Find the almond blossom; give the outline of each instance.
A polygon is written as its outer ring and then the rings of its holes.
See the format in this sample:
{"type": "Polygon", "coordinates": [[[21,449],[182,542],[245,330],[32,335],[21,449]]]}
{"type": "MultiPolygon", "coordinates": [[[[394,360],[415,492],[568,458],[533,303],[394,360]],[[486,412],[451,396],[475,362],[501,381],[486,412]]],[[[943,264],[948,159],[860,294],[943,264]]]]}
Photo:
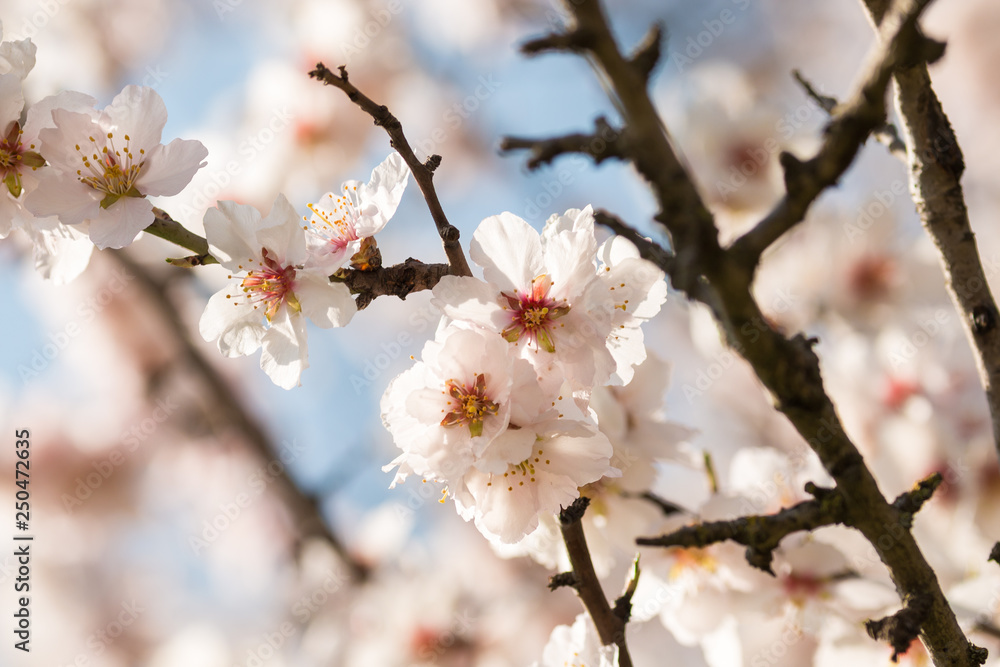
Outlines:
{"type": "Polygon", "coordinates": [[[561,625],[556,627],[544,649],[541,662],[534,663],[533,667],[616,667],[618,663],[618,646],[614,644],[603,646],[592,621],[587,613],[581,613],[576,618],[572,626],[561,625]]]}
{"type": "Polygon", "coordinates": [[[376,249],[373,236],[383,229],[398,207],[410,173],[409,169],[398,153],[393,153],[374,169],[368,184],[352,180],[342,183],[343,194],[326,193],[318,203],[308,205],[313,215],[308,220],[310,233],[307,238],[312,263],[331,273],[351,262],[363,270],[369,267],[376,249]]]}
{"type": "MultiPolygon", "coordinates": [[[[485,447],[507,428],[510,417],[515,360],[504,341],[483,331],[452,326],[441,329],[435,339],[425,344],[420,361],[392,381],[382,397],[382,420],[403,453],[386,468],[401,466],[396,481],[402,481],[410,472],[442,481],[460,478],[485,447]]],[[[526,379],[529,386],[535,380],[532,372],[526,379]]]]}
{"type": "Polygon", "coordinates": [[[357,310],[347,286],[330,282],[324,272],[302,266],[307,256],[305,234],[298,222],[300,218],[284,196],[279,195],[268,215],[264,219],[254,207],[221,200],[216,209],[209,209],[205,217],[206,236],[212,253],[232,274],[226,286],[210,298],[199,324],[201,335],[208,341],[218,339],[219,350],[227,357],[244,356],[262,348],[260,366],[278,386],[288,389],[298,385],[302,371],[307,367],[306,318],[322,328],[345,326],[357,310]]]}
{"type": "Polygon", "coordinates": [[[472,259],[484,269],[484,279],[445,277],[434,290],[435,302],[449,318],[466,321],[498,333],[519,349],[521,355],[537,367],[540,374],[564,375],[574,383],[574,389],[588,389],[609,380],[621,385],[631,378],[631,365],[642,361],[645,353],[637,326],[657,312],[666,292],[663,274],[618,243],[599,248],[594,233],[593,211],[588,207],[551,217],[541,235],[514,214],[505,213],[485,219],[475,232],[470,251],[472,259]],[[599,270],[595,261],[600,250],[606,262],[599,270]]]}
{"type": "Polygon", "coordinates": [[[558,512],[580,496],[580,487],[607,476],[613,477],[621,474],[610,462],[613,451],[608,438],[598,431],[595,424],[578,411],[575,401],[558,396],[555,415],[545,411],[537,421],[512,425],[507,432],[490,444],[456,487],[451,489],[460,514],[467,520],[474,520],[481,533],[496,544],[511,544],[522,540],[538,528],[541,516],[558,512]]]}
{"type": "Polygon", "coordinates": [[[58,216],[62,224],[84,225],[92,241],[100,248],[119,248],[130,244],[143,229],[153,222],[153,207],[146,197],[177,195],[190,181],[195,172],[205,165],[206,149],[199,141],[176,139],[166,145],[160,143],[168,113],[162,99],[151,87],[128,86],[102,111],[77,112],[66,109],[52,109],[53,126],[40,131],[42,152],[49,164],[37,188],[26,197],[25,205],[36,216],[58,216]]]}

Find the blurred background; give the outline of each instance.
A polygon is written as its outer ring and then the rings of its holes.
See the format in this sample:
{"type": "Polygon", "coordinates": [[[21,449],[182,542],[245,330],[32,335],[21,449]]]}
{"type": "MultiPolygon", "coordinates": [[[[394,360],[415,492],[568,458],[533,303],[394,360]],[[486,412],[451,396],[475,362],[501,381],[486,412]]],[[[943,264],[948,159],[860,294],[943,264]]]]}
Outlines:
{"type": "MultiPolygon", "coordinates": [[[[297,390],[280,390],[259,370],[257,356],[226,360],[196,333],[204,303],[226,278],[224,268],[175,269],[162,261],[188,253],[147,235],[122,253],[95,252],[87,271],[69,286],[45,283],[35,273],[27,240],[15,233],[0,243],[2,330],[0,421],[6,438],[27,427],[31,443],[33,652],[25,657],[10,646],[15,558],[0,555],[0,664],[49,666],[526,665],[539,659],[553,626],[571,623],[581,608],[570,591],[545,588],[552,570],[525,558],[502,558],[430,488],[411,482],[390,491],[391,474],[380,471],[397,451],[380,420],[378,402],[390,379],[410,365],[438,323],[427,294],[378,299],[343,330],[310,329],[308,367],[297,390]]],[[[170,110],[164,138],[200,139],[209,149],[208,163],[180,195],[155,202],[198,234],[205,210],[221,198],[252,204],[266,212],[280,192],[301,212],[348,179],[364,180],[389,152],[387,136],[341,94],[306,77],[316,62],[347,66],[353,84],[394,111],[419,156],[442,155],[435,180],[445,211],[467,241],[483,217],[509,210],[539,228],[551,214],[589,204],[609,209],[656,238],[653,199],[629,167],[569,156],[535,172],[496,149],[503,135],[544,136],[591,129],[595,116],[616,114],[586,61],[563,55],[524,59],[517,45],[563,24],[563,10],[547,0],[211,0],[2,0],[3,39],[33,39],[38,63],[24,83],[29,103],[65,88],[87,92],[104,104],[130,82],[155,87],[170,110]]],[[[843,180],[765,260],[755,288],[767,316],[784,329],[819,335],[825,378],[845,422],[889,496],[937,470],[946,484],[918,519],[917,533],[977,642],[998,651],[990,632],[1000,581],[985,565],[989,546],[1000,537],[1000,483],[985,404],[957,316],[946,297],[934,249],[920,228],[906,190],[906,166],[872,141],[843,180]]],[[[807,156],[816,149],[826,117],[789,75],[797,68],[823,93],[846,98],[874,36],[858,2],[616,0],[608,4],[616,32],[626,46],[638,42],[653,21],[664,22],[669,37],[652,89],[663,116],[728,241],[759,219],[781,195],[780,149],[807,156]]],[[[775,413],[746,365],[724,348],[708,315],[674,293],[646,331],[647,346],[674,369],[661,416],[695,430],[690,451],[710,453],[721,492],[753,499],[753,511],[772,511],[796,501],[817,467],[803,440],[775,413]]],[[[999,5],[988,0],[941,0],[927,13],[926,30],[949,45],[931,76],[966,154],[966,195],[989,277],[996,279],[1000,258],[996,224],[1000,91],[997,80],[999,5]]],[[[717,620],[702,633],[681,633],[666,616],[686,608],[651,602],[646,617],[663,619],[631,628],[637,664],[659,664],[667,654],[676,665],[841,664],[848,650],[859,664],[888,664],[890,650],[866,641],[850,613],[842,623],[808,621],[786,586],[783,605],[747,620],[732,599],[705,612],[717,620]]],[[[444,260],[420,192],[412,183],[379,241],[385,263],[444,260]]],[[[714,495],[700,465],[665,462],[657,468],[656,494],[694,512],[714,495]]],[[[855,578],[892,590],[865,542],[845,532],[816,539],[837,545],[855,578]]],[[[12,509],[14,448],[3,446],[3,505],[12,509]]],[[[607,591],[618,593],[630,555],[622,548],[608,568],[607,591]]],[[[677,557],[650,553],[651,570],[676,575],[677,557]]],[[[719,584],[749,595],[757,584],[719,584]]],[[[838,592],[848,607],[857,604],[859,592],[838,592]]],[[[919,646],[901,660],[922,665],[919,646]]]]}

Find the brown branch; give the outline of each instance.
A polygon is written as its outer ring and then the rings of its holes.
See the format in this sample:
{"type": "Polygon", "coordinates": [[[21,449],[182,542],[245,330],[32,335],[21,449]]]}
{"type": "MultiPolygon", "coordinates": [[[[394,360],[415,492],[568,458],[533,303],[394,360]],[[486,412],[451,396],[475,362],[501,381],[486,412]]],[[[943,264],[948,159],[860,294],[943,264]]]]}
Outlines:
{"type": "Polygon", "coordinates": [[[906,598],[902,609],[887,617],[877,620],[867,620],[865,626],[867,633],[874,639],[888,642],[893,648],[892,661],[896,662],[899,655],[906,653],[913,641],[918,637],[921,627],[928,615],[931,605],[930,595],[918,594],[906,598]]]}
{"type": "MultiPolygon", "coordinates": [[[[266,433],[235,396],[227,383],[193,343],[186,328],[179,318],[176,308],[169,298],[164,283],[154,278],[146,268],[132,260],[125,252],[113,252],[114,258],[128,268],[146,294],[149,301],[159,312],[166,330],[179,345],[183,359],[202,383],[212,402],[209,412],[240,432],[244,440],[261,460],[268,461],[275,457],[275,449],[266,433]]],[[[287,505],[301,537],[318,537],[328,542],[348,568],[354,580],[363,582],[368,576],[369,568],[354,558],[323,517],[317,498],[302,491],[289,476],[286,467],[282,467],[275,480],[279,495],[287,505]]]]}
{"type": "Polygon", "coordinates": [[[625,620],[615,613],[605,596],[599,580],[594,569],[587,545],[581,520],[590,500],[582,495],[569,507],[562,510],[559,515],[561,533],[566,546],[572,568],[572,581],[563,573],[561,585],[572,585],[594,623],[603,646],[614,644],[619,648],[619,667],[633,667],[625,638],[625,620]]]}
{"type": "Polygon", "coordinates": [[[401,123],[386,106],[375,103],[349,82],[345,66],[339,66],[339,75],[331,71],[321,62],[308,75],[343,91],[351,101],[372,117],[376,125],[382,127],[390,137],[390,145],[403,157],[424,197],[436,226],[446,254],[452,275],[465,276],[472,275],[459,240],[460,234],[458,229],[450,224],[443,210],[433,184],[433,173],[442,159],[437,155],[430,156],[425,163],[417,158],[403,132],[401,123]]]}
{"type": "Polygon", "coordinates": [[[378,296],[390,295],[405,299],[411,292],[431,289],[439,282],[441,278],[449,273],[449,266],[445,264],[426,264],[409,257],[405,262],[388,267],[383,267],[368,271],[348,270],[334,279],[343,281],[354,293],[358,293],[357,304],[358,309],[364,309],[378,296]]]}
{"type": "MultiPolygon", "coordinates": [[[[1000,313],[988,283],[970,222],[960,179],[964,170],[963,155],[948,119],[932,87],[926,62],[919,62],[895,72],[897,110],[906,139],[910,177],[910,188],[920,219],[939,251],[947,288],[970,343],[990,410],[995,448],[1000,456],[1000,313]]],[[[885,5],[877,0],[864,0],[876,25],[884,23],[885,5]]]]}
{"type": "Polygon", "coordinates": [[[499,149],[503,152],[528,149],[532,153],[527,163],[528,169],[533,170],[550,163],[556,158],[567,153],[577,153],[590,156],[597,165],[608,158],[625,159],[626,153],[623,147],[623,138],[620,131],[610,125],[602,115],[595,122],[595,131],[591,134],[577,133],[549,139],[537,139],[513,137],[504,137],[501,141],[499,149]]]}
{"type": "Polygon", "coordinates": [[[710,522],[684,527],[660,537],[639,538],[635,541],[641,546],[694,547],[702,548],[718,542],[732,540],[747,547],[745,555],[749,564],[772,575],[773,552],[784,538],[794,532],[814,530],[819,527],[843,523],[846,517],[842,495],[834,490],[822,489],[814,486],[809,490],[817,497],[770,515],[756,515],[739,517],[731,520],[710,522]]]}
{"type": "Polygon", "coordinates": [[[740,261],[752,267],[756,265],[762,253],[783,234],[803,220],[809,208],[821,192],[837,182],[850,165],[872,131],[885,124],[885,96],[894,68],[900,63],[927,56],[930,49],[939,56],[938,45],[924,38],[917,28],[916,20],[931,0],[909,0],[883,27],[876,50],[867,63],[859,84],[844,104],[832,109],[832,118],[824,133],[823,145],[811,159],[803,161],[784,151],[779,157],[784,173],[786,194],[779,202],[756,226],[733,243],[731,251],[740,261]]]}
{"type": "MultiPolygon", "coordinates": [[[[585,48],[606,76],[613,95],[620,107],[632,162],[648,182],[661,207],[656,217],[670,232],[675,259],[669,272],[674,286],[707,303],[719,321],[730,345],[746,358],[769,391],[773,401],[815,451],[843,497],[845,524],[858,529],[876,549],[903,600],[925,592],[931,601],[920,635],[936,665],[970,666],[980,663],[978,650],[969,643],[943,593],[936,576],[907,527],[910,517],[885,499],[858,450],[846,433],[822,382],[819,361],[811,346],[817,341],[798,335],[788,338],[768,323],[750,291],[754,262],[733,262],[731,254],[719,248],[717,228],[690,177],[671,148],[669,137],[649,97],[642,72],[619,51],[598,0],[564,0],[574,22],[567,34],[575,35],[574,48],[585,48]]],[[[914,53],[899,53],[906,61],[935,48],[914,29],[916,16],[928,0],[896,0],[884,31],[887,43],[911,39],[914,53]]],[[[876,60],[877,79],[885,78],[882,61],[876,60]]],[[[880,82],[871,92],[882,95],[885,88],[880,82]]],[[[882,120],[877,116],[864,122],[875,124],[882,120]]],[[[852,156],[857,148],[846,147],[852,156]]]]}

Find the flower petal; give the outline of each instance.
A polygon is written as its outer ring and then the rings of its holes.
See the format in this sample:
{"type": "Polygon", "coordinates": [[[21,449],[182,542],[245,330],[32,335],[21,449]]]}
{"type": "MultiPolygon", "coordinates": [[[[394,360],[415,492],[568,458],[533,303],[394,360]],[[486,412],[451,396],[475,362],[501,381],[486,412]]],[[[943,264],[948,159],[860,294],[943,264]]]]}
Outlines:
{"type": "Polygon", "coordinates": [[[285,389],[291,389],[299,385],[302,371],[308,367],[305,318],[298,314],[292,314],[287,305],[282,305],[263,338],[260,366],[276,385],[285,389]]]}
{"type": "Polygon", "coordinates": [[[395,212],[404,192],[410,172],[402,157],[395,151],[373,170],[369,183],[359,185],[357,190],[360,218],[356,226],[356,232],[359,237],[370,237],[381,231],[395,212]]]}
{"type": "Polygon", "coordinates": [[[208,153],[207,149],[200,141],[175,139],[166,145],[158,144],[153,149],[148,149],[143,170],[135,184],[141,193],[152,196],[170,196],[178,194],[191,180],[196,172],[207,164],[204,160],[208,153]]]}
{"type": "Polygon", "coordinates": [[[543,273],[541,245],[538,233],[522,219],[508,212],[484,219],[475,232],[470,247],[470,257],[484,269],[484,277],[487,281],[498,285],[501,291],[527,290],[533,278],[543,273]]]}
{"type": "MultiPolygon", "coordinates": [[[[138,156],[138,149],[145,149],[147,153],[160,144],[163,129],[167,120],[167,109],[160,95],[152,88],[143,86],[129,85],[122,90],[102,113],[100,122],[114,132],[117,140],[120,135],[128,134],[133,151],[138,156]]],[[[124,141],[123,135],[119,140],[124,141]]]]}
{"type": "Polygon", "coordinates": [[[317,276],[301,271],[294,284],[293,290],[301,305],[303,314],[318,326],[325,328],[346,326],[357,311],[357,306],[347,286],[340,283],[331,283],[326,276],[317,276]]]}

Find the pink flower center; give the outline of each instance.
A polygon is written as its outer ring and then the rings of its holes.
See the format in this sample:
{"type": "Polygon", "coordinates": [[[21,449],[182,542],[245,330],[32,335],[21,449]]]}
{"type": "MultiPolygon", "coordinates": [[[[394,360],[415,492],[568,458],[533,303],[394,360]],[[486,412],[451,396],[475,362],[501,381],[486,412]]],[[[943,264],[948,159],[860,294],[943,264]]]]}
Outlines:
{"type": "Polygon", "coordinates": [[[499,405],[487,396],[485,375],[481,373],[476,376],[476,380],[472,388],[453,379],[448,380],[445,385],[448,393],[451,397],[450,405],[452,409],[441,422],[441,426],[451,426],[463,424],[469,424],[470,434],[474,437],[481,435],[483,431],[483,422],[487,416],[497,414],[499,410],[499,405]]]}
{"type": "MultiPolygon", "coordinates": [[[[240,285],[246,301],[253,304],[254,309],[258,309],[263,304],[266,318],[271,321],[282,303],[286,302],[296,313],[302,309],[293,291],[296,272],[293,266],[283,267],[269,256],[267,249],[262,249],[263,262],[256,262],[260,268],[249,270],[240,285]]],[[[239,297],[234,302],[240,304],[239,297]]]]}
{"type": "Polygon", "coordinates": [[[106,209],[122,197],[146,197],[134,186],[144,164],[144,149],[139,148],[139,158],[137,162],[131,150],[131,141],[128,134],[124,135],[125,144],[120,149],[116,147],[113,132],[107,132],[107,144],[98,151],[97,142],[93,136],[89,137],[94,152],[89,156],[83,152],[79,144],[74,147],[81,157],[83,169],[76,171],[80,181],[95,190],[105,194],[100,206],[106,209]],[[90,173],[84,177],[84,169],[90,173]]]}
{"type": "Polygon", "coordinates": [[[14,121],[7,133],[0,141],[0,178],[14,197],[18,197],[22,191],[21,172],[24,166],[29,166],[33,170],[45,165],[45,159],[35,151],[35,145],[31,144],[26,148],[21,142],[21,131],[19,123],[14,121]]]}
{"type": "Polygon", "coordinates": [[[347,195],[335,197],[331,192],[325,196],[321,204],[307,204],[313,214],[312,219],[308,220],[317,234],[328,240],[331,253],[342,251],[350,242],[358,239],[356,227],[360,217],[353,201],[347,195]]]}
{"type": "Polygon", "coordinates": [[[531,343],[549,352],[555,352],[555,344],[552,337],[555,326],[555,321],[568,313],[571,308],[563,301],[558,303],[548,295],[553,283],[545,273],[532,279],[530,290],[526,295],[517,290],[513,295],[506,292],[501,293],[502,300],[507,304],[503,306],[510,316],[510,323],[501,333],[508,342],[518,342],[523,335],[531,343]]]}

